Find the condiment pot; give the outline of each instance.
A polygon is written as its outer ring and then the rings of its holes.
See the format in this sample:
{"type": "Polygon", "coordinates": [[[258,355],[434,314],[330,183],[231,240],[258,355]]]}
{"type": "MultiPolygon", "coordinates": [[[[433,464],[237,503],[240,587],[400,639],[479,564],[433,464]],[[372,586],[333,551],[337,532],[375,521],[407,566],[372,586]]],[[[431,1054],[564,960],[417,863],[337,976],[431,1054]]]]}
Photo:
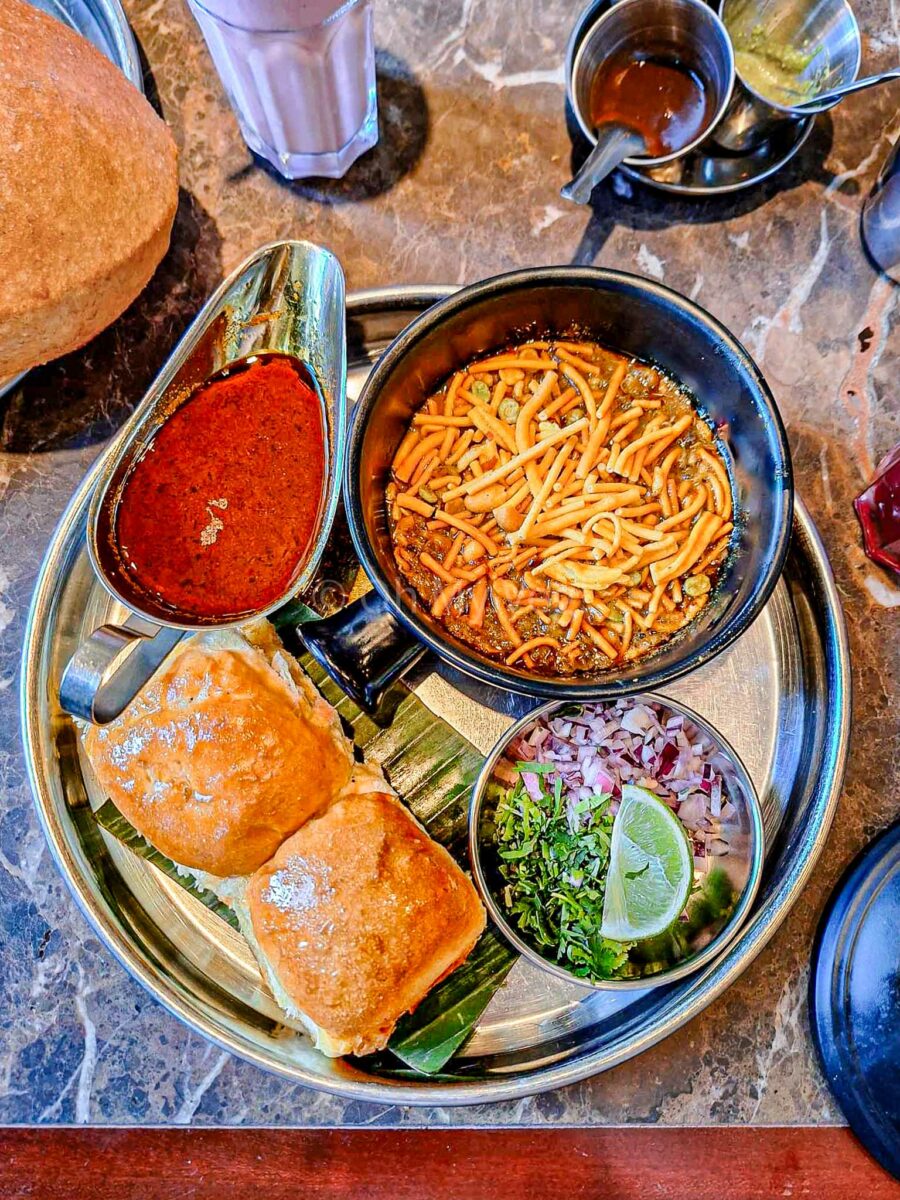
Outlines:
{"type": "Polygon", "coordinates": [[[60,690],[61,705],[74,716],[101,724],[117,717],[187,631],[213,628],[267,615],[309,585],[325,549],[339,498],[346,436],[345,278],[337,258],[322,247],[298,240],[265,245],[241,264],[210,298],[111,447],[94,491],[88,517],[87,546],[92,565],[103,586],[129,613],[122,625],[102,625],[79,647],[63,674],[60,690]],[[206,619],[156,606],[117,567],[109,548],[116,500],[126,477],[167,418],[204,381],[227,366],[271,350],[293,356],[307,367],[320,398],[325,434],[325,491],[311,548],[284,592],[262,610],[226,620],[206,619]]]}
{"type": "Polygon", "coordinates": [[[606,9],[595,3],[579,21],[574,36],[582,34],[576,50],[571,41],[567,56],[566,87],[568,101],[584,135],[593,145],[598,140],[590,110],[591,85],[600,66],[614,54],[626,47],[640,53],[670,57],[703,81],[710,98],[708,117],[701,132],[686,145],[668,154],[654,157],[645,155],[625,157],[622,161],[627,165],[653,167],[673,161],[689,153],[706,138],[722,117],[730,101],[735,75],[734,60],[731,42],[720,19],[704,0],[619,0],[606,9]],[[592,21],[586,34],[580,33],[588,21],[592,21]]]}
{"type": "MultiPolygon", "coordinates": [[[[797,78],[814,73],[815,87],[807,99],[814,102],[816,92],[825,92],[849,83],[857,78],[861,62],[861,36],[855,16],[848,0],[732,0],[720,0],[719,13],[735,45],[740,48],[741,38],[760,28],[771,41],[786,47],[817,50],[806,71],[797,78]]],[[[745,79],[738,67],[733,97],[713,136],[718,145],[731,152],[744,153],[761,144],[787,121],[803,119],[811,115],[808,106],[799,111],[764,95],[745,79]]],[[[839,102],[835,100],[815,111],[823,111],[839,102]]]]}
{"type": "Polygon", "coordinates": [[[589,981],[539,953],[519,932],[503,901],[505,883],[499,870],[495,833],[495,811],[503,783],[497,769],[511,746],[541,719],[553,717],[561,710],[571,714],[573,706],[554,701],[538,706],[505,731],[487,756],[471,793],[468,827],[469,860],[474,881],[492,920],[509,942],[531,963],[558,978],[604,991],[647,989],[666,985],[697,970],[721,954],[736,937],[750,913],[760,885],[765,857],[765,835],[761,805],[747,768],[723,735],[692,709],[666,696],[649,693],[636,696],[635,701],[646,704],[659,703],[692,724],[718,751],[718,762],[734,814],[722,824],[722,833],[730,845],[730,853],[722,858],[713,858],[695,866],[696,895],[701,897],[714,870],[725,877],[736,895],[733,908],[724,920],[719,913],[708,922],[697,916],[704,911],[698,905],[692,922],[681,926],[682,957],[673,957],[663,969],[631,978],[589,981]]]}

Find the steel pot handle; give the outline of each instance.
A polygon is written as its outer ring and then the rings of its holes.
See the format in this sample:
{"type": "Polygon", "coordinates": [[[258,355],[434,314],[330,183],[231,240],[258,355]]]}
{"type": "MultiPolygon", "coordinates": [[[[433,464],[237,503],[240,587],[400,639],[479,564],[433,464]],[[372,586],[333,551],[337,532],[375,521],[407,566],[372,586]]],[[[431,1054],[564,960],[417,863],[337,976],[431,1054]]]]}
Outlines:
{"type": "Polygon", "coordinates": [[[117,717],[138,693],[185,634],[183,630],[159,626],[152,634],[125,626],[105,625],[96,629],[79,647],[65,668],[60,685],[60,702],[63,709],[75,717],[102,726],[117,717]]]}
{"type": "Polygon", "coordinates": [[[297,625],[297,632],[310,653],[344,692],[369,714],[376,711],[386,690],[422,656],[426,649],[397,619],[377,592],[371,592],[331,616],[297,625]]]}

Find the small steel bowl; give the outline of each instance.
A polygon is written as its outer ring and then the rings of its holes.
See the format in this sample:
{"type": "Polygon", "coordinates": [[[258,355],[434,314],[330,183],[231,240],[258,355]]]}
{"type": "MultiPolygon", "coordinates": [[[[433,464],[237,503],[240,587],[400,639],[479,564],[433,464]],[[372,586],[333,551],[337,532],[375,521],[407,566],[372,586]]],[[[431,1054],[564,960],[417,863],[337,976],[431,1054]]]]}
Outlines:
{"type": "Polygon", "coordinates": [[[614,53],[628,45],[638,52],[668,53],[699,76],[713,97],[710,115],[700,134],[682,147],[662,156],[632,156],[624,160],[625,165],[648,167],[664,165],[689,154],[709,135],[728,107],[735,79],[735,67],[731,41],[719,15],[703,0],[619,0],[607,6],[592,4],[577,22],[576,30],[580,36],[577,45],[570,42],[566,64],[566,85],[567,99],[585,137],[594,145],[598,139],[590,114],[590,95],[592,83],[599,67],[614,53]]]}
{"type": "MultiPolygon", "coordinates": [[[[773,36],[792,46],[812,46],[823,49],[827,63],[826,71],[817,80],[817,92],[827,92],[857,79],[861,63],[861,33],[849,0],[818,0],[814,5],[805,0],[719,0],[719,14],[733,40],[759,26],[767,28],[773,36]]],[[[740,153],[758,146],[771,137],[788,122],[808,118],[809,111],[798,114],[796,109],[760,92],[745,79],[736,64],[736,82],[732,100],[714,135],[715,142],[727,150],[740,153]]],[[[817,72],[815,57],[801,77],[817,72]]],[[[835,102],[820,106],[818,113],[834,106],[835,102]]]]}
{"type": "MultiPolygon", "coordinates": [[[[512,741],[546,714],[584,708],[588,705],[554,701],[540,705],[506,731],[487,756],[472,792],[469,810],[468,848],[473,879],[491,918],[504,936],[530,962],[561,979],[598,990],[648,989],[670,983],[701,968],[722,953],[734,939],[749,914],[759,888],[764,861],[765,841],[761,804],[747,770],[734,749],[720,733],[690,708],[668,697],[653,693],[643,693],[630,698],[633,703],[657,702],[693,723],[712,741],[728,765],[722,768],[729,799],[736,810],[734,818],[721,826],[731,848],[729,854],[709,859],[708,863],[728,870],[729,878],[738,897],[730,917],[720,926],[699,926],[691,941],[691,953],[666,969],[640,977],[594,981],[577,976],[563,966],[542,956],[507,919],[500,897],[503,885],[494,852],[494,802],[489,789],[497,765],[512,741]]],[[[711,872],[710,866],[704,874],[695,870],[695,883],[701,883],[711,872]]]]}

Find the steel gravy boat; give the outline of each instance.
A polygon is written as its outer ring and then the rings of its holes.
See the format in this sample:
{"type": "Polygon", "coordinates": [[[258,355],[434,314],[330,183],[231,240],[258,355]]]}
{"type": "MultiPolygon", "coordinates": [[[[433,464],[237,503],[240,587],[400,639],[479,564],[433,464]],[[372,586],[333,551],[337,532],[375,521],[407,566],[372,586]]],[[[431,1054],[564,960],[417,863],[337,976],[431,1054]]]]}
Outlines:
{"type": "Polygon", "coordinates": [[[102,625],[78,648],[63,674],[60,686],[61,705],[72,715],[101,725],[112,720],[125,708],[187,631],[231,625],[271,613],[310,584],[325,549],[339,499],[346,439],[345,279],[337,258],[324,248],[303,241],[286,241],[261,247],[235,270],[207,302],[110,448],[92,496],[88,517],[87,544],[91,564],[104,587],[133,613],[123,625],[102,625]],[[109,549],[113,505],[124,480],[166,419],[206,379],[228,366],[271,350],[293,356],[306,366],[320,400],[325,435],[326,483],[313,544],[282,595],[260,610],[219,621],[163,608],[138,591],[113,561],[109,549]]]}

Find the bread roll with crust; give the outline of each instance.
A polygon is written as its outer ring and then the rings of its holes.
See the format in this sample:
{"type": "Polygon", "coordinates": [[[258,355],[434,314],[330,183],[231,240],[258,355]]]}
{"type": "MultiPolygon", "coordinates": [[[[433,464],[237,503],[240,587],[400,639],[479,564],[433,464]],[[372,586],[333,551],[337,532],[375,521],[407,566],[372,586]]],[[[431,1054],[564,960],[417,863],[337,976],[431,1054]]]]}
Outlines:
{"type": "Polygon", "coordinates": [[[485,913],[474,887],[447,851],[432,839],[389,788],[379,772],[359,766],[341,796],[319,816],[303,825],[248,882],[238,881],[226,898],[232,903],[273,994],[288,1016],[310,1030],[318,1049],[332,1057],[373,1052],[385,1046],[399,1017],[416,1007],[434,985],[465,961],[485,927],[485,913]]]}
{"type": "Polygon", "coordinates": [[[234,629],[217,630],[184,639],[138,696],[117,719],[104,726],[88,726],[82,741],[99,785],[128,820],[155,847],[181,867],[218,877],[249,874],[267,861],[285,839],[334,798],[351,776],[352,748],[344,736],[335,710],[323,699],[282,645],[269,622],[259,621],[234,629]]]}
{"type": "Polygon", "coordinates": [[[105,56],[79,34],[22,0],[0,0],[0,287],[0,377],[21,371],[80,347],[116,319],[143,289],[166,251],[178,201],[177,156],[171,133],[146,100],[105,56]]]}

